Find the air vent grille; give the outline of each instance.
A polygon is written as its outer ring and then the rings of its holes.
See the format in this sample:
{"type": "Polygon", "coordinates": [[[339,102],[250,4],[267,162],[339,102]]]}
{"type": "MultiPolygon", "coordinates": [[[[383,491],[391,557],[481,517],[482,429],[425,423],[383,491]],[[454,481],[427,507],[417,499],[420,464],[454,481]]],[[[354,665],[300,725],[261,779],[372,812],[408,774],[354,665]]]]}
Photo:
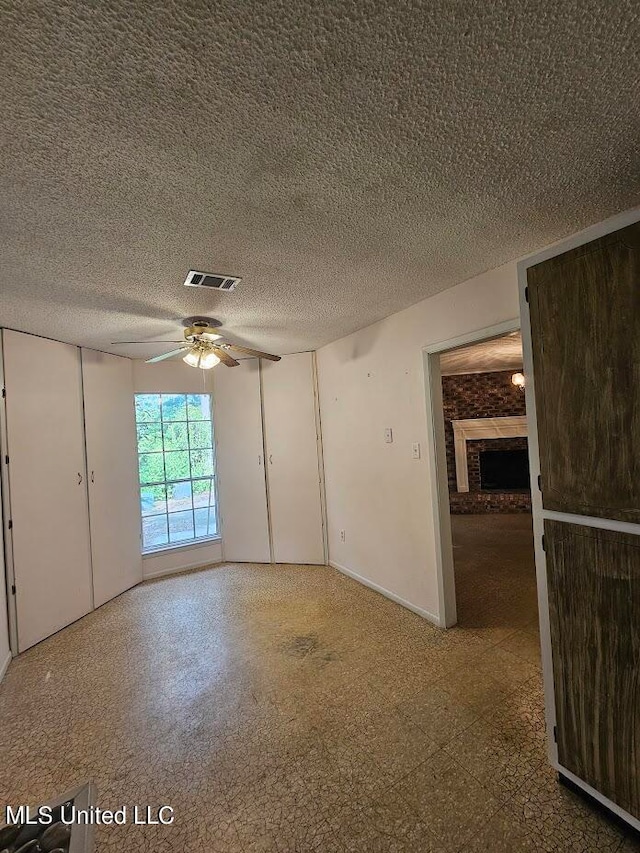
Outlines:
{"type": "Polygon", "coordinates": [[[194,287],[202,287],[227,292],[233,291],[242,278],[237,277],[208,273],[190,270],[185,280],[184,285],[194,287]]]}

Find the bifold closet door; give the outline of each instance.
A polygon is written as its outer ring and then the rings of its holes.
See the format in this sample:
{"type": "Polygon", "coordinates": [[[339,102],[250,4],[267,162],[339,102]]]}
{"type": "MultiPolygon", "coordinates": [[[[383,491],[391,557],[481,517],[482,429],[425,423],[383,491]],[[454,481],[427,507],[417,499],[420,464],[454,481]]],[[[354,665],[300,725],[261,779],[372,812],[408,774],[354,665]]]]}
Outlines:
{"type": "Polygon", "coordinates": [[[87,460],[94,598],[94,606],[99,606],[142,580],[139,489],[137,467],[136,429],[134,407],[133,363],[130,359],[82,348],[82,364],[87,460]]]}
{"type": "Polygon", "coordinates": [[[640,813],[640,532],[640,224],[633,225],[534,266],[527,270],[542,496],[559,764],[638,819],[640,813]]]}
{"type": "Polygon", "coordinates": [[[270,562],[270,549],[265,479],[259,362],[255,359],[246,359],[235,368],[217,367],[214,379],[214,422],[216,442],[216,459],[224,557],[228,560],[266,563],[270,562]]]}
{"type": "Polygon", "coordinates": [[[89,612],[92,608],[91,565],[85,458],[80,350],[76,347],[21,333],[3,330],[3,349],[5,378],[13,557],[16,586],[16,603],[19,652],[24,650],[89,612]]]}
{"type": "Polygon", "coordinates": [[[325,563],[318,445],[316,396],[314,388],[313,353],[300,353],[286,356],[279,362],[262,362],[262,380],[268,492],[274,562],[282,563],[321,564],[325,563]]]}

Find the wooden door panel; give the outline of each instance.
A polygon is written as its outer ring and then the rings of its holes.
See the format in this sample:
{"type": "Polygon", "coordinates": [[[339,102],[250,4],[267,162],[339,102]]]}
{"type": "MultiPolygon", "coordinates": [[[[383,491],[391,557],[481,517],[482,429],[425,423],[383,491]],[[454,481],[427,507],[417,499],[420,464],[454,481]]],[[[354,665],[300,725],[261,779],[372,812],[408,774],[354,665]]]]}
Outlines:
{"type": "Polygon", "coordinates": [[[560,764],[636,817],[640,817],[640,536],[548,520],[544,522],[556,709],[558,754],[560,764]]]}
{"type": "Polygon", "coordinates": [[[640,456],[637,445],[640,434],[640,222],[530,268],[527,275],[530,307],[544,509],[640,523],[640,456]]]}

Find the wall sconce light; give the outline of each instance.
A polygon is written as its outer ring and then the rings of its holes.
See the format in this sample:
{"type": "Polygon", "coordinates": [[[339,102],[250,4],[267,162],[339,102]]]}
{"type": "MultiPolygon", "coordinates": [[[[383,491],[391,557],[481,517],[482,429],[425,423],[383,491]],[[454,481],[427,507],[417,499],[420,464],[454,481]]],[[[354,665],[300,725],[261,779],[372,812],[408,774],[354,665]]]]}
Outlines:
{"type": "Polygon", "coordinates": [[[524,391],[525,385],[525,376],[520,372],[516,372],[511,377],[511,383],[522,391],[524,391]]]}

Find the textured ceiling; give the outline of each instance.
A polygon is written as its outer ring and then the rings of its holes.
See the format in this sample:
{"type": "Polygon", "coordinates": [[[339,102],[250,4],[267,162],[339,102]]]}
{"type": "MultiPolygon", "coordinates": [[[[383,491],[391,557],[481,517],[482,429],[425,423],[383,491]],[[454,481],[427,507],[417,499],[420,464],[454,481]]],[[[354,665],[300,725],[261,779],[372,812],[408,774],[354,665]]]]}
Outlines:
{"type": "Polygon", "coordinates": [[[220,318],[238,341],[280,352],[316,347],[474,275],[638,203],[640,119],[638,107],[640,8],[635,0],[496,0],[492,2],[355,0],[348,2],[284,0],[149,3],[0,0],[0,68],[2,91],[0,168],[1,324],[125,354],[154,354],[163,348],[110,348],[110,340],[173,337],[179,318],[200,313],[220,318]],[[182,287],[189,268],[242,275],[244,281],[232,296],[182,287]]]}
{"type": "Polygon", "coordinates": [[[489,340],[443,353],[440,357],[440,366],[442,375],[451,375],[500,371],[509,370],[521,370],[523,365],[522,342],[520,332],[514,332],[500,338],[489,340]]]}

